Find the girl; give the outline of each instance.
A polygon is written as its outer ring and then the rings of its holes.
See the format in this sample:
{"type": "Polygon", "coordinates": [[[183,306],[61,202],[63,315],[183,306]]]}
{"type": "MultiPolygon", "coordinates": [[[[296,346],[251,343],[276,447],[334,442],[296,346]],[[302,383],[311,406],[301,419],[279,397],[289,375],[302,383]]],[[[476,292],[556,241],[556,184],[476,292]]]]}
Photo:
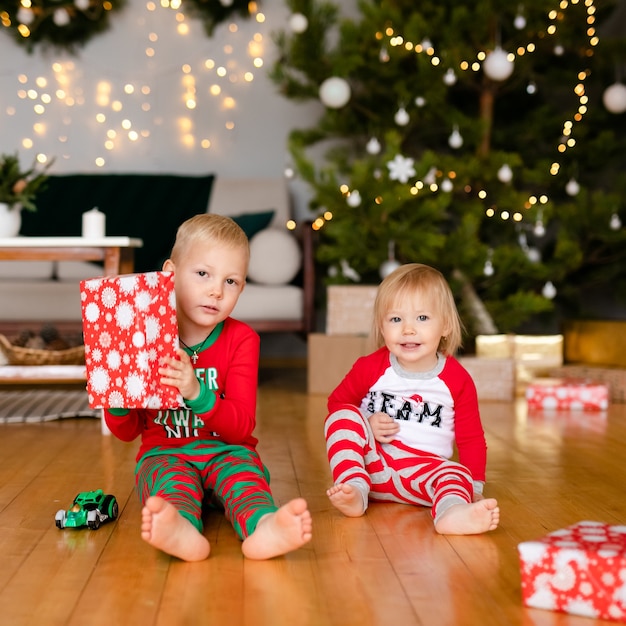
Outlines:
{"type": "Polygon", "coordinates": [[[431,507],[436,531],[442,534],[477,534],[495,529],[500,521],[497,500],[483,498],[486,461],[486,443],[481,423],[475,386],[469,374],[453,356],[461,343],[462,327],[451,290],[440,272],[423,264],[409,264],[400,267],[384,279],[379,288],[374,307],[374,339],[380,348],[372,354],[358,359],[344,379],[329,397],[325,431],[328,456],[335,484],[327,492],[332,504],[346,516],[363,516],[369,500],[397,502],[431,507]],[[459,463],[450,460],[455,443],[459,454],[459,463]]]}

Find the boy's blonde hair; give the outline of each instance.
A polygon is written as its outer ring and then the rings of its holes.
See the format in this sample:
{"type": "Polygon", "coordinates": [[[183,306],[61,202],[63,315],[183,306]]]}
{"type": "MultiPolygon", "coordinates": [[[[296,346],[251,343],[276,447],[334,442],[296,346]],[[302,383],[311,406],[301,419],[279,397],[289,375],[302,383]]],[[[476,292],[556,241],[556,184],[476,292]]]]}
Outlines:
{"type": "Polygon", "coordinates": [[[440,340],[438,351],[447,356],[454,355],[461,346],[463,328],[452,292],[443,275],[438,270],[423,264],[413,263],[400,266],[385,278],[379,286],[374,305],[373,332],[373,339],[378,347],[383,346],[382,324],[385,317],[398,301],[417,292],[427,296],[438,314],[442,316],[444,326],[448,328],[448,334],[440,340]]]}
{"type": "Polygon", "coordinates": [[[187,220],[178,228],[175,241],[170,256],[172,262],[177,263],[182,257],[191,245],[198,243],[209,245],[218,243],[235,248],[240,248],[246,253],[246,263],[248,263],[250,254],[248,237],[239,225],[229,217],[216,214],[198,214],[187,220]]]}

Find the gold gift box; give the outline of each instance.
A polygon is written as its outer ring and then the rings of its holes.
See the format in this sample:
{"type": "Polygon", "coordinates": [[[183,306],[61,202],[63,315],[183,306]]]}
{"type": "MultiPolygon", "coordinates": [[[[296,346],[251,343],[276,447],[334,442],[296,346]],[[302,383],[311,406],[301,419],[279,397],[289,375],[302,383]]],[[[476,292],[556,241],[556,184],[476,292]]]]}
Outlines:
{"type": "Polygon", "coordinates": [[[514,359],[517,387],[518,392],[523,391],[524,386],[535,377],[549,376],[552,369],[563,365],[563,335],[535,335],[501,334],[499,335],[477,335],[476,340],[476,354],[477,358],[495,359],[510,358],[514,359]]]}

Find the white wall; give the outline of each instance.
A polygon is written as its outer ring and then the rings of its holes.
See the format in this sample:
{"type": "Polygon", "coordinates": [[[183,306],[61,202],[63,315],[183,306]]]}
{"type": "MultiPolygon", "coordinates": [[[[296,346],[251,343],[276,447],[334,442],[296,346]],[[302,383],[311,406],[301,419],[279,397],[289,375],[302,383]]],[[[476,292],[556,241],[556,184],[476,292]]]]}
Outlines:
{"type": "MultiPolygon", "coordinates": [[[[235,17],[236,32],[231,32],[230,23],[222,23],[209,39],[200,21],[187,16],[184,23],[190,27],[187,35],[178,34],[175,11],[158,6],[154,12],[147,9],[145,0],[127,0],[127,6],[112,16],[110,30],[92,39],[76,55],[37,47],[31,55],[14,42],[8,31],[0,32],[0,153],[19,152],[23,165],[28,165],[39,152],[56,159],[51,172],[64,173],[103,171],[120,172],[214,173],[224,177],[282,176],[288,163],[286,136],[294,127],[308,127],[318,117],[320,104],[298,105],[280,96],[275,85],[266,77],[275,56],[271,32],[287,28],[288,12],[282,0],[265,0],[259,4],[266,22],[235,17]],[[259,70],[254,67],[249,45],[256,33],[261,35],[260,56],[265,64],[259,70]],[[190,110],[185,104],[188,83],[193,85],[198,106],[190,110]],[[140,137],[133,142],[121,124],[127,119],[140,137]],[[106,148],[107,132],[115,132],[112,149],[106,148]],[[217,84],[222,92],[216,97],[208,90],[217,84]],[[226,77],[217,76],[216,67],[226,67],[226,77]],[[253,82],[245,82],[243,75],[253,71],[253,82]],[[216,68],[206,69],[206,59],[214,60],[216,68]],[[234,109],[227,108],[227,97],[234,98],[234,109]],[[152,58],[145,54],[150,46],[156,51],[152,58]],[[132,85],[134,93],[125,93],[124,85],[132,85]],[[105,122],[97,122],[96,115],[104,114],[105,122]],[[121,111],[114,110],[114,101],[121,103],[121,111]],[[59,87],[65,88],[65,95],[56,95],[59,87]],[[61,71],[53,69],[54,63],[61,63],[61,71]],[[202,140],[210,140],[211,146],[203,147],[202,140]],[[190,69],[186,74],[183,69],[186,63],[190,69]],[[52,100],[46,104],[46,93],[52,100]],[[151,33],[158,38],[152,43],[151,33]]],[[[299,216],[305,215],[306,189],[296,179],[291,183],[299,216]]]]}

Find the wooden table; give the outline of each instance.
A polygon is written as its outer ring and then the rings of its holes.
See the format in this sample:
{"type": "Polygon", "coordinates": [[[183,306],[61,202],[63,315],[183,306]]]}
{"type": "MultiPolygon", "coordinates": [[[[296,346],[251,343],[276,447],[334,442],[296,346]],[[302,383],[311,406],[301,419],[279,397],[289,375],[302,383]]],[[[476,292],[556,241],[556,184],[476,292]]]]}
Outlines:
{"type": "MultiPolygon", "coordinates": [[[[120,236],[88,239],[80,237],[24,237],[0,238],[0,260],[15,261],[103,261],[104,265],[103,273],[107,276],[132,273],[134,268],[134,249],[143,246],[143,241],[139,239],[120,236]]],[[[0,383],[14,383],[73,382],[85,379],[84,366],[60,366],[0,366],[0,383]]]]}
{"type": "Polygon", "coordinates": [[[112,276],[120,274],[132,273],[134,265],[134,248],[142,247],[143,243],[141,239],[125,237],[108,237],[88,239],[80,237],[14,237],[12,238],[0,238],[0,260],[43,260],[58,261],[62,260],[81,261],[104,261],[104,276],[112,276]]]}

